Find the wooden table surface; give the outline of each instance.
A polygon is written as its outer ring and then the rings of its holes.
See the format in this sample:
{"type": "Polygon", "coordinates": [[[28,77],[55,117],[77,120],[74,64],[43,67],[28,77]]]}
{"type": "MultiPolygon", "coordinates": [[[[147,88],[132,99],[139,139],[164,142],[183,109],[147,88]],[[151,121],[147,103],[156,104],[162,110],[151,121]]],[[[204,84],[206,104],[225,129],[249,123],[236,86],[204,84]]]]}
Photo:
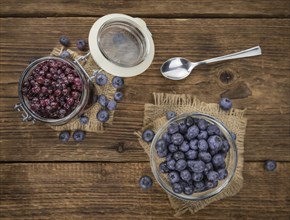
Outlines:
{"type": "Polygon", "coordinates": [[[153,176],[150,170],[148,159],[133,133],[142,127],[144,103],[153,102],[152,92],[192,93],[204,102],[217,102],[221,96],[231,97],[236,108],[247,109],[248,124],[245,141],[244,187],[236,196],[213,203],[206,208],[193,215],[185,215],[183,219],[290,219],[290,188],[289,184],[290,170],[290,130],[289,126],[290,102],[290,70],[289,0],[270,1],[266,0],[247,1],[241,0],[207,0],[203,1],[191,0],[157,0],[127,1],[123,0],[87,1],[2,0],[0,4],[1,36],[0,101],[1,105],[0,136],[0,219],[175,219],[166,194],[155,181],[152,189],[143,192],[138,186],[138,179],[145,174],[153,176]],[[125,98],[119,105],[112,125],[107,126],[104,134],[89,133],[85,141],[81,143],[70,142],[65,144],[58,141],[58,133],[41,124],[33,125],[21,122],[20,114],[11,110],[18,101],[17,92],[18,79],[31,58],[46,56],[57,43],[60,35],[68,35],[73,42],[80,38],[87,39],[90,28],[95,21],[103,15],[117,12],[140,17],[144,19],[153,35],[156,51],[153,63],[146,72],[136,77],[126,79],[126,86],[123,90],[125,98]],[[176,82],[165,79],[159,72],[160,65],[167,59],[174,56],[182,56],[194,61],[205,59],[249,48],[260,44],[264,55],[257,57],[231,61],[201,67],[185,80],[176,82]],[[262,166],[267,159],[277,160],[278,167],[274,172],[266,172],[262,166]]]}

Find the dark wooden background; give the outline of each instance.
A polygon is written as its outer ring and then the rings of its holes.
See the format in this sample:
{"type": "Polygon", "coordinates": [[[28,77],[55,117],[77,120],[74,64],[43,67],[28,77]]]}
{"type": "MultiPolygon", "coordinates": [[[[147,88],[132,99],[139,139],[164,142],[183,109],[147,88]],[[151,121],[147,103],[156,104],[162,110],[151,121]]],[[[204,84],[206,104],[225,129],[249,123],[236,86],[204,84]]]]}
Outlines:
{"type": "Polygon", "coordinates": [[[213,203],[206,208],[193,215],[186,215],[184,219],[290,219],[289,201],[290,191],[289,181],[290,173],[289,117],[290,91],[289,58],[290,54],[290,18],[289,0],[278,0],[274,1],[262,0],[251,1],[247,0],[210,0],[200,1],[194,0],[170,1],[154,0],[143,1],[109,0],[104,1],[32,0],[27,1],[9,0],[2,0],[0,4],[1,37],[0,102],[1,106],[0,131],[0,219],[174,219],[166,194],[155,181],[152,189],[143,192],[138,186],[138,178],[144,174],[152,175],[147,157],[138,143],[133,133],[142,126],[144,103],[153,101],[151,92],[169,92],[194,94],[200,99],[207,102],[217,102],[221,96],[231,97],[236,108],[247,108],[248,123],[245,142],[244,188],[234,197],[213,203]],[[11,111],[17,100],[17,84],[19,77],[31,58],[46,56],[57,43],[60,35],[68,35],[74,43],[77,38],[87,38],[90,28],[97,18],[106,14],[116,12],[123,13],[144,18],[154,38],[156,50],[154,61],[148,70],[140,76],[126,79],[126,86],[123,90],[125,97],[116,111],[113,125],[108,126],[104,134],[89,133],[85,141],[81,143],[70,142],[66,144],[58,142],[58,133],[41,124],[32,126],[28,123],[21,122],[19,113],[11,111]],[[259,44],[263,51],[263,56],[214,64],[196,69],[193,74],[185,80],[176,82],[165,79],[159,72],[159,68],[163,61],[174,56],[180,56],[196,61],[245,49],[259,44]],[[275,172],[266,172],[263,168],[263,164],[266,159],[278,160],[278,166],[275,172]]]}

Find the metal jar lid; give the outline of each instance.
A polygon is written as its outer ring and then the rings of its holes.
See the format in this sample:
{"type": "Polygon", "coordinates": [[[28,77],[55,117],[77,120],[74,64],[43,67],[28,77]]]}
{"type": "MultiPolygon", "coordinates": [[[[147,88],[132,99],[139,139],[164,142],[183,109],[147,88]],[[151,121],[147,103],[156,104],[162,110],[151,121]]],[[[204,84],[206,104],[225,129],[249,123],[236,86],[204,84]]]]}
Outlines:
{"type": "Polygon", "coordinates": [[[139,18],[133,18],[129,16],[121,14],[109,14],[97,20],[92,27],[89,34],[89,45],[91,54],[94,60],[102,69],[111,74],[123,77],[130,77],[138,75],[145,71],[150,65],[154,57],[154,43],[150,32],[147,28],[145,22],[139,18]]]}

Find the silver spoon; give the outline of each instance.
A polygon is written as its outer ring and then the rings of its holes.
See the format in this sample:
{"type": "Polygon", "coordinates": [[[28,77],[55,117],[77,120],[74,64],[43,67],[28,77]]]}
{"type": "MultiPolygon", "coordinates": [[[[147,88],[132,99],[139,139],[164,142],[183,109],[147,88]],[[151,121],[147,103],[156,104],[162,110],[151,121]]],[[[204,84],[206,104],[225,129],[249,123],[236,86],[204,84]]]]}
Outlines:
{"type": "Polygon", "coordinates": [[[186,78],[191,72],[194,68],[202,64],[207,64],[220,61],[235,59],[249,57],[260,55],[262,54],[260,46],[257,46],[252,48],[235,53],[223,56],[210,59],[193,63],[188,60],[184,58],[178,57],[172,58],[163,63],[163,64],[160,69],[160,70],[164,77],[174,80],[180,80],[186,78]]]}

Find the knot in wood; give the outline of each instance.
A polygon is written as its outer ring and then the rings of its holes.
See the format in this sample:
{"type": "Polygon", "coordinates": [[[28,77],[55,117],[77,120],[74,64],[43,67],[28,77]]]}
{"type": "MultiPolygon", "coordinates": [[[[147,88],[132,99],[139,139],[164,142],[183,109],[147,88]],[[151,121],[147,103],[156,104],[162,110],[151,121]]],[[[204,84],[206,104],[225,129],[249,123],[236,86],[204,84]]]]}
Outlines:
{"type": "Polygon", "coordinates": [[[125,143],[121,142],[117,144],[119,145],[116,146],[116,150],[119,154],[120,153],[124,152],[124,144],[125,143]]]}

